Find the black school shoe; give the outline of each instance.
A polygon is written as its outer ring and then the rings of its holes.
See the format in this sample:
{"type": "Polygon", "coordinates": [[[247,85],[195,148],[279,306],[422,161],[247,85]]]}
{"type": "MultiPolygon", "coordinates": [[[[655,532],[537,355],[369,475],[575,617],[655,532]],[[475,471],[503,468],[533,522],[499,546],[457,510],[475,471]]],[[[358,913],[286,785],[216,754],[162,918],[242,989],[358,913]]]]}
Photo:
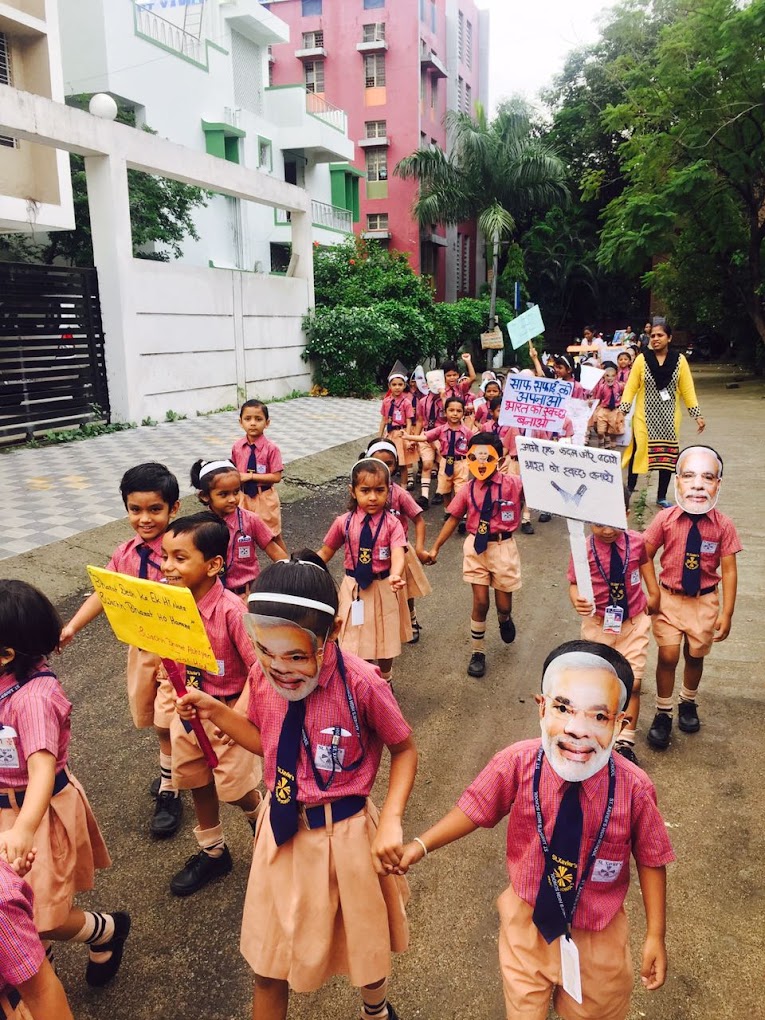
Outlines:
{"type": "Polygon", "coordinates": [[[216,878],[225,876],[232,870],[233,862],[228,847],[224,846],[222,856],[214,858],[202,850],[188,858],[184,866],[173,878],[170,883],[170,890],[174,895],[183,897],[195,893],[216,878]]]}
{"type": "Polygon", "coordinates": [[[467,531],[466,520],[463,518],[458,525],[458,533],[461,535],[465,535],[467,531]]]}
{"type": "Polygon", "coordinates": [[[131,915],[126,912],[113,912],[112,916],[115,924],[115,931],[112,939],[105,943],[89,947],[92,951],[98,953],[111,952],[111,957],[101,964],[89,959],[85,976],[87,984],[93,987],[102,987],[113,979],[120,967],[123,955],[125,942],[129,934],[131,926],[131,915]]]}
{"type": "Polygon", "coordinates": [[[387,1004],[388,1020],[400,1020],[397,1013],[390,1002],[388,1000],[387,1004]]]}
{"type": "Polygon", "coordinates": [[[433,505],[442,505],[444,501],[442,494],[436,493],[433,497],[432,501],[431,501],[433,505]]]}
{"type": "Polygon", "coordinates": [[[539,523],[546,523],[552,521],[552,514],[548,512],[540,512],[538,519],[539,523]]]}
{"type": "Polygon", "coordinates": [[[474,652],[471,657],[470,661],[467,668],[467,674],[472,677],[479,678],[484,676],[486,669],[486,658],[485,653],[474,652]]]}
{"type": "Polygon", "coordinates": [[[688,733],[695,733],[699,731],[701,725],[698,715],[697,707],[695,701],[686,701],[680,700],[678,704],[678,724],[681,731],[688,733]]]}
{"type": "Polygon", "coordinates": [[[415,498],[415,502],[424,510],[428,509],[430,505],[430,500],[425,496],[421,495],[415,498]]]}
{"type": "Polygon", "coordinates": [[[650,745],[657,749],[665,749],[669,746],[671,738],[672,722],[672,716],[664,711],[658,711],[655,716],[652,725],[647,734],[647,740],[650,745]]]}
{"type": "Polygon", "coordinates": [[[507,644],[511,643],[515,640],[516,634],[516,628],[512,617],[510,617],[505,621],[499,621],[499,630],[502,641],[507,644]]]}
{"type": "Polygon", "coordinates": [[[158,796],[160,791],[161,783],[161,777],[157,776],[151,781],[149,785],[149,795],[155,800],[158,796]]]}
{"type": "Polygon", "coordinates": [[[639,765],[633,746],[629,741],[623,740],[617,740],[614,749],[616,752],[629,761],[636,765],[639,765]]]}
{"type": "Polygon", "coordinates": [[[412,624],[413,637],[409,640],[408,644],[413,645],[418,643],[420,639],[420,635],[421,627],[418,622],[412,624]]]}
{"type": "Polygon", "coordinates": [[[171,791],[165,791],[158,794],[150,828],[151,834],[158,838],[166,838],[175,834],[180,826],[183,814],[183,807],[181,795],[171,791]]]}
{"type": "Polygon", "coordinates": [[[535,533],[535,530],[531,522],[532,521],[523,521],[521,525],[521,529],[522,533],[532,535],[535,533]]]}

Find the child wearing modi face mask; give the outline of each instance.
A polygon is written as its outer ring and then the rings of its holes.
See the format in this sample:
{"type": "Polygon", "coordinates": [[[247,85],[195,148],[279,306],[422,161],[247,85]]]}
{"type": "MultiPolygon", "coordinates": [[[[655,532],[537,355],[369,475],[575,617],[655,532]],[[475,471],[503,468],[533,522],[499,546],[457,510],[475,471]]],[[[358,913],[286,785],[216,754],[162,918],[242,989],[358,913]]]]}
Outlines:
{"type": "Polygon", "coordinates": [[[331,576],[316,555],[305,550],[289,561],[272,565],[255,581],[246,622],[258,658],[249,675],[250,701],[234,710],[196,690],[179,700],[179,713],[187,719],[199,715],[264,760],[264,775],[269,794],[256,831],[253,859],[242,922],[241,951],[255,973],[253,1009],[254,1020],[285,1020],[290,990],[306,992],[316,990],[334,975],[344,974],[361,990],[363,1020],[396,1020],[396,1012],[386,998],[392,951],[404,951],[408,940],[405,906],[409,895],[406,881],[396,874],[403,849],[402,818],[416,774],[417,754],[411,732],[390,689],[374,666],[338,648],[338,595],[331,576]],[[368,798],[380,764],[384,746],[391,755],[389,787],[380,813],[368,798]]]}
{"type": "Polygon", "coordinates": [[[632,682],[630,665],[617,651],[597,642],[575,641],[558,646],[545,660],[539,706],[541,738],[518,742],[499,752],[466,790],[455,807],[434,826],[406,846],[398,869],[402,873],[429,853],[482,827],[491,828],[508,817],[506,856],[510,884],[499,899],[499,956],[508,1020],[546,1020],[551,998],[556,1012],[565,1020],[624,1020],[628,1014],[633,978],[624,902],[629,884],[630,854],[635,857],[648,928],[639,969],[645,989],[656,990],[665,982],[667,965],[665,942],[666,865],[674,859],[652,782],[643,771],[612,750],[623,721],[632,682]]]}
{"type": "Polygon", "coordinates": [[[496,434],[483,432],[471,436],[466,459],[472,479],[454,498],[449,506],[449,515],[432,549],[427,554],[432,564],[436,561],[440,548],[454,532],[463,516],[467,515],[467,534],[463,548],[463,580],[472,585],[473,601],[471,623],[472,654],[467,671],[469,676],[478,678],[484,675],[486,667],[484,645],[490,588],[494,589],[501,639],[508,644],[515,640],[516,631],[512,616],[512,593],[521,587],[520,560],[513,534],[520,524],[523,493],[521,477],[503,474],[497,471],[504,454],[502,442],[496,434]]]}

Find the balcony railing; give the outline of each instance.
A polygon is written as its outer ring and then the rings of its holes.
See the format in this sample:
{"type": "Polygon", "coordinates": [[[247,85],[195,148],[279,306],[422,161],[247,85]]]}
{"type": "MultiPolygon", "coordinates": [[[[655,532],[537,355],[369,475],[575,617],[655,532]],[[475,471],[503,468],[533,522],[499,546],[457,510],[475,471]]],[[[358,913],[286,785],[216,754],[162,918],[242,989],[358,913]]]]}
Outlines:
{"type": "Polygon", "coordinates": [[[145,4],[149,0],[133,0],[136,33],[146,39],[168,49],[201,65],[206,67],[206,47],[202,40],[150,10],[145,4]]]}
{"type": "MultiPolygon", "coordinates": [[[[352,215],[349,210],[318,201],[312,200],[311,206],[312,225],[349,233],[353,232],[352,215]]],[[[276,215],[276,223],[280,225],[288,225],[291,221],[291,214],[286,210],[277,208],[275,211],[276,215]]]]}
{"type": "Polygon", "coordinates": [[[346,133],[346,127],[347,119],[345,111],[334,106],[323,98],[323,96],[314,92],[306,91],[306,112],[312,114],[343,133],[346,133]]]}

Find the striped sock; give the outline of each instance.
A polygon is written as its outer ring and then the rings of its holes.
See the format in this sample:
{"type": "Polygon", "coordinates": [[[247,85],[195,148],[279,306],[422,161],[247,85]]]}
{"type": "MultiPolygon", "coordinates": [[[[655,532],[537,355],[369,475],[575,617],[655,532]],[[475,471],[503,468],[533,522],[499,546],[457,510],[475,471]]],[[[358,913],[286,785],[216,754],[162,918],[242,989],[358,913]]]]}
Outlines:
{"type": "Polygon", "coordinates": [[[421,495],[427,499],[429,495],[431,476],[431,471],[423,469],[421,475],[421,495]]]}
{"type": "Polygon", "coordinates": [[[681,688],[679,695],[679,700],[687,702],[695,702],[698,690],[688,690],[684,684],[681,688]]]}
{"type": "Polygon", "coordinates": [[[200,849],[213,858],[218,858],[222,856],[225,846],[225,842],[222,825],[219,824],[206,830],[201,830],[197,825],[193,831],[198,843],[200,849]]]}
{"type": "Polygon", "coordinates": [[[159,792],[173,792],[178,796],[178,792],[174,787],[172,781],[171,765],[172,761],[171,755],[160,752],[160,773],[161,779],[159,792]]]}
{"type": "Polygon", "coordinates": [[[486,627],[486,621],[477,621],[471,618],[471,647],[474,652],[483,652],[486,627]]]}
{"type": "Polygon", "coordinates": [[[662,698],[658,696],[656,698],[656,708],[658,712],[663,712],[670,715],[672,714],[673,706],[672,698],[662,698]]]}
{"type": "Polygon", "coordinates": [[[625,728],[620,732],[617,742],[625,742],[634,745],[636,740],[636,730],[625,728]]]}
{"type": "Polygon", "coordinates": [[[114,935],[115,925],[113,916],[109,914],[88,911],[84,911],[85,920],[81,930],[68,941],[83,943],[94,946],[110,941],[114,935]]]}
{"type": "Polygon", "coordinates": [[[387,1020],[389,1013],[387,1006],[387,978],[378,985],[370,988],[364,987],[360,988],[363,1003],[361,1014],[361,1020],[387,1020]]]}

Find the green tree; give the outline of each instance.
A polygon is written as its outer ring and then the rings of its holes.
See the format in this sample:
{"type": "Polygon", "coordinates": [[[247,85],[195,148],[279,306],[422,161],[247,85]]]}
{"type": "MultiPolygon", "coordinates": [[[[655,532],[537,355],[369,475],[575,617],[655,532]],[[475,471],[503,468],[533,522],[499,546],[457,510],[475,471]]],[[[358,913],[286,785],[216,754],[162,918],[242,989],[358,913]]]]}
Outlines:
{"type": "MultiPolygon", "coordinates": [[[[728,299],[715,303],[718,310],[738,301],[745,310],[752,330],[765,345],[765,291],[762,271],[765,242],[765,0],[754,0],[744,5],[733,0],[665,0],[664,20],[655,49],[645,58],[618,68],[623,96],[605,110],[604,125],[622,136],[619,152],[627,186],[606,208],[599,257],[601,265],[639,272],[653,259],[654,266],[643,278],[670,302],[670,312],[681,306],[680,293],[693,294],[703,273],[707,286],[728,299]]],[[[652,9],[641,10],[642,24],[651,26],[652,9]]],[[[627,7],[617,10],[616,22],[635,12],[627,7]]]]}
{"type": "MultiPolygon", "coordinates": [[[[127,174],[134,257],[165,261],[182,256],[182,244],[186,237],[199,240],[192,214],[196,208],[206,206],[209,194],[201,189],[175,181],[130,169],[127,174]],[[146,247],[157,244],[169,250],[147,251],[146,247]]],[[[19,241],[18,237],[11,243],[0,237],[0,258],[4,250],[6,258],[24,261],[51,263],[60,259],[73,266],[92,266],[94,261],[84,162],[83,157],[72,154],[70,158],[75,224],[74,230],[50,232],[42,243],[26,237],[19,241]]],[[[133,108],[119,104],[117,118],[119,122],[135,127],[135,113],[133,108]]],[[[86,108],[90,96],[74,96],[67,101],[72,105],[86,108]]]]}
{"type": "Polygon", "coordinates": [[[532,122],[528,105],[523,100],[516,99],[501,104],[494,119],[490,122],[482,105],[476,102],[475,117],[451,110],[447,116],[452,148],[448,154],[439,148],[421,148],[399,162],[394,171],[401,177],[416,180],[421,187],[412,211],[420,224],[439,223],[450,225],[476,219],[480,231],[488,240],[493,264],[489,326],[494,327],[497,279],[499,273],[500,247],[553,205],[566,203],[569,197],[565,179],[565,166],[554,151],[539,136],[532,122]]]}

